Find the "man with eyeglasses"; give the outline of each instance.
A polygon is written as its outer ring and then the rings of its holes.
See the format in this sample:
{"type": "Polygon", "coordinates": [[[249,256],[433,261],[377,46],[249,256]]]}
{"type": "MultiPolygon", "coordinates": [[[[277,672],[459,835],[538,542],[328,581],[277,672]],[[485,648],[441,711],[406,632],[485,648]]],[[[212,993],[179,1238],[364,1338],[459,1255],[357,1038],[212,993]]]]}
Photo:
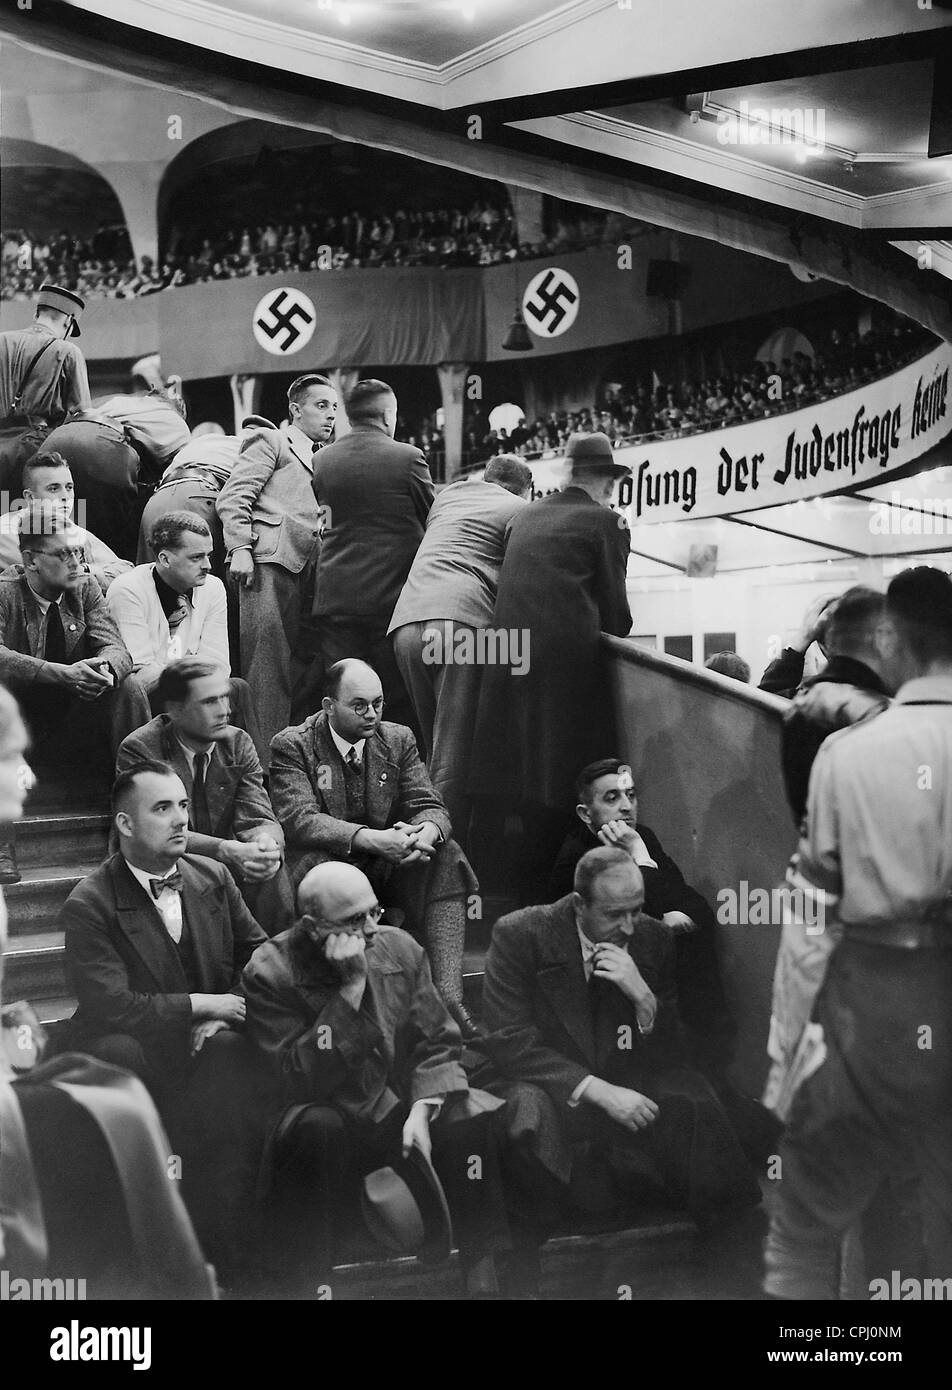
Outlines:
{"type": "Polygon", "coordinates": [[[468,1036],[476,1031],[462,995],[463,946],[468,905],[479,888],[471,867],[452,835],[451,819],[420,758],[412,732],[402,724],[383,722],[384,696],[379,675],[361,660],[337,661],[326,673],[322,711],[272,739],[269,791],[278,820],[285,831],[289,870],[296,884],[316,865],[335,859],[361,867],[387,909],[400,909],[410,930],[425,942],[437,986],[453,1017],[468,1036]]]}
{"type": "MultiPolygon", "coordinates": [[[[0,678],[18,699],[32,734],[35,762],[47,766],[110,770],[120,742],[150,717],[148,696],[141,682],[132,674],[132,659],[125,648],[96,580],[84,573],[83,536],[58,505],[32,500],[22,514],[18,542],[23,563],[0,572],[0,678]]],[[[19,876],[12,839],[0,829],[0,882],[18,882],[19,876]]]]}
{"type": "Polygon", "coordinates": [[[498,1100],[470,1086],[461,1063],[462,1038],[433,984],[425,952],[404,930],[380,924],[382,910],[371,881],[354,864],[326,863],[310,869],[297,890],[300,917],[292,927],[256,950],[242,976],[248,1038],[264,1053],[279,1084],[285,1109],[274,1133],[265,1170],[271,1180],[273,1256],[288,1283],[326,1274],[347,1235],[349,1205],[364,1175],[417,1147],[432,1161],[446,1195],[469,1294],[498,1293],[494,1257],[510,1247],[493,1114],[501,1108],[498,1100]]]}

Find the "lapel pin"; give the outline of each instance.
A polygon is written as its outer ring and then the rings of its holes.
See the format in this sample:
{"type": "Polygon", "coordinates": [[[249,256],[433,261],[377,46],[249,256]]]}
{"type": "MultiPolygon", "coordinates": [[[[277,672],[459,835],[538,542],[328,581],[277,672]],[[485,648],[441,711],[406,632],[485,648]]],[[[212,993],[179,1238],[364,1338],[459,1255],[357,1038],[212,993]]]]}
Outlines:
{"type": "Polygon", "coordinates": [[[387,780],[387,773],[383,772],[380,776],[381,784],[387,780]]]}
{"type": "Polygon", "coordinates": [[[68,626],[68,631],[72,632],[76,630],[76,624],[71,622],[68,626]]]}

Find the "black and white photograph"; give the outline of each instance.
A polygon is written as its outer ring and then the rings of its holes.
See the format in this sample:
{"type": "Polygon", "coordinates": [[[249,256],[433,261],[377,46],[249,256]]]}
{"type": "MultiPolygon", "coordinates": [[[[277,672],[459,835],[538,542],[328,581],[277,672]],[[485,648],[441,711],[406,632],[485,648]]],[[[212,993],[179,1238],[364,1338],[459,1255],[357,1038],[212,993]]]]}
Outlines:
{"type": "MultiPolygon", "coordinates": [[[[926,1366],[925,1352],[952,1286],[952,238],[952,0],[4,0],[0,34],[0,1306],[3,1360],[176,1375],[184,1329],[240,1373],[248,1314],[264,1339],[291,1306],[318,1303],[309,1331],[343,1304],[463,1304],[461,1333],[493,1357],[496,1318],[472,1304],[601,1303],[642,1376],[738,1342],[722,1370],[792,1364],[926,1366]]],[[[432,1358],[462,1345],[418,1310],[388,1308],[388,1328],[432,1358]]],[[[259,1365],[282,1375],[277,1339],[259,1365]]]]}

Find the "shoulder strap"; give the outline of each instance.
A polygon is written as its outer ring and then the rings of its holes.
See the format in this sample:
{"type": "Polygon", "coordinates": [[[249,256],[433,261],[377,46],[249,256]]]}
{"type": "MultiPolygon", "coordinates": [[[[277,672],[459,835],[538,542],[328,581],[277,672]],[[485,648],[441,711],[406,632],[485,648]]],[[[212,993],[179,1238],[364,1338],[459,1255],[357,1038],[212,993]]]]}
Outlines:
{"type": "Polygon", "coordinates": [[[16,415],[19,411],[26,385],[36,365],[40,358],[56,339],[50,338],[42,345],[32,358],[20,383],[17,393],[12,402],[11,413],[16,415]]]}

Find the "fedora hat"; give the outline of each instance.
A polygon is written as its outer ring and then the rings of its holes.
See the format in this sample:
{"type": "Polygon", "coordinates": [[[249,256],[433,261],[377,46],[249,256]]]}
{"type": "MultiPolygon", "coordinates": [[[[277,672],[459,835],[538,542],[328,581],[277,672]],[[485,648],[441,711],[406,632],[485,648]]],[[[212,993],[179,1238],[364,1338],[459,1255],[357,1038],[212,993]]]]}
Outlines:
{"type": "Polygon", "coordinates": [[[364,1221],[372,1236],[384,1246],[402,1255],[415,1255],[425,1262],[436,1263],[449,1258],[453,1241],[451,1218],[444,1191],[429,1159],[414,1145],[407,1156],[366,1176],[362,1183],[361,1204],[364,1221]]]}
{"type": "Polygon", "coordinates": [[[73,317],[70,333],[66,336],[73,337],[81,336],[77,317],[85,310],[85,302],[77,293],[45,281],[38,291],[36,303],[38,308],[53,308],[73,317]]]}
{"type": "Polygon", "coordinates": [[[630,466],[616,461],[612,444],[608,436],[601,432],[578,432],[571,435],[566,443],[565,458],[572,463],[573,473],[589,469],[603,473],[612,473],[619,478],[632,472],[630,466]]]}

